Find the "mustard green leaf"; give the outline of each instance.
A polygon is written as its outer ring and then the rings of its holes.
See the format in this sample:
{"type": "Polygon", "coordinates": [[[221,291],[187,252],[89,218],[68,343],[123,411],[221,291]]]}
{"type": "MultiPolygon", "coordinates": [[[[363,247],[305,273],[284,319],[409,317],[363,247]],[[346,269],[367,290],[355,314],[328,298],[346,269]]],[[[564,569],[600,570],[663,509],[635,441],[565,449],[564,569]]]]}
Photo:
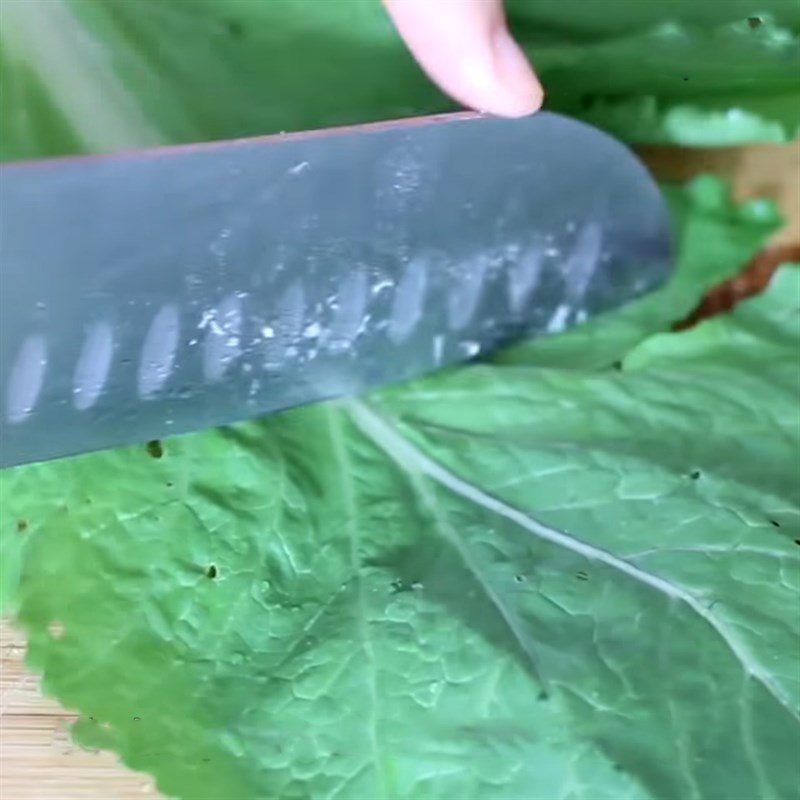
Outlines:
{"type": "MultiPolygon", "coordinates": [[[[0,157],[7,159],[102,151],[320,127],[437,112],[455,107],[421,73],[375,0],[4,0],[0,13],[0,157]]],[[[628,141],[717,145],[756,141],[788,141],[800,131],[800,10],[795,0],[638,1],[634,0],[510,0],[508,16],[515,33],[532,58],[547,89],[549,107],[591,122],[628,141]]]]}

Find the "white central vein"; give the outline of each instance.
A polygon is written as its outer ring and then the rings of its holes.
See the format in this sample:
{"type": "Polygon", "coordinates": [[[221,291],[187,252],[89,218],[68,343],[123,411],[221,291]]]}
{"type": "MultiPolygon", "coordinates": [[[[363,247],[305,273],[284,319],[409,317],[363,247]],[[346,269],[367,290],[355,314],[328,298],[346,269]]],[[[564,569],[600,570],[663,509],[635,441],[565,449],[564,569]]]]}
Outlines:
{"type": "Polygon", "coordinates": [[[435,498],[414,473],[409,473],[411,484],[426,506],[432,516],[438,531],[455,550],[477,582],[485,595],[498,612],[517,643],[531,663],[534,673],[545,689],[546,683],[535,654],[521,627],[521,623],[514,611],[505,604],[494,586],[486,579],[474,557],[445,516],[439,511],[435,498]]]}
{"type": "Polygon", "coordinates": [[[685,604],[716,632],[747,674],[762,684],[765,688],[796,720],[800,721],[800,714],[776,682],[752,656],[746,647],[732,631],[694,596],[683,588],[633,565],[603,549],[587,543],[537,521],[518,509],[488,494],[478,487],[454,474],[422,452],[403,436],[388,422],[362,402],[352,401],[347,407],[356,425],[380,447],[398,466],[411,473],[422,473],[467,500],[512,522],[538,537],[592,560],[598,561],[659,592],[674,601],[685,604]]]}

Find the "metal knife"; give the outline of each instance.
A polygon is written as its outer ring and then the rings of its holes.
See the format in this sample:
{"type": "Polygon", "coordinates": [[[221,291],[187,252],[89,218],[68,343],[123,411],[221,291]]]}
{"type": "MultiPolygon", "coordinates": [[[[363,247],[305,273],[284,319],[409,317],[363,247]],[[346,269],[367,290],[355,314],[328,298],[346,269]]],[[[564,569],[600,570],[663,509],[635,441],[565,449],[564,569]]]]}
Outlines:
{"type": "Polygon", "coordinates": [[[0,463],[6,466],[149,440],[240,420],[405,379],[478,356],[525,335],[557,331],[641,295],[665,280],[670,259],[669,222],[660,193],[643,167],[623,145],[584,124],[544,112],[522,120],[504,120],[467,113],[305,133],[141,151],[119,155],[10,164],[0,168],[0,463]]]}

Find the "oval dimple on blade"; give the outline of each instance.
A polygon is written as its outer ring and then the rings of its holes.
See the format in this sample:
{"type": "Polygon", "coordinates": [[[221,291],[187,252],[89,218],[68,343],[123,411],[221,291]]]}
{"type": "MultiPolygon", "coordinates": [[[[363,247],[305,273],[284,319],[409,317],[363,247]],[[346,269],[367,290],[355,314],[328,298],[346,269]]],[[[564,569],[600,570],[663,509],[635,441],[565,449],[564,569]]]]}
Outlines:
{"type": "Polygon", "coordinates": [[[73,380],[73,402],[76,409],[82,412],[90,409],[99,399],[107,382],[112,365],[114,346],[114,334],[110,323],[102,320],[91,325],[86,334],[75,369],[73,380]]]}
{"type": "Polygon", "coordinates": [[[349,348],[358,334],[365,321],[367,302],[368,284],[366,275],[361,267],[356,267],[347,274],[336,291],[334,303],[334,315],[327,331],[327,348],[336,353],[341,353],[349,348]]]}
{"type": "Polygon", "coordinates": [[[262,331],[264,338],[264,367],[271,371],[280,370],[287,361],[297,356],[300,337],[306,313],[306,297],[302,282],[298,279],[293,282],[280,298],[272,321],[263,326],[262,331]]]}
{"type": "Polygon", "coordinates": [[[476,312],[484,285],[484,280],[489,266],[490,260],[486,254],[480,253],[459,264],[457,269],[454,273],[454,280],[452,292],[449,299],[448,312],[449,326],[452,331],[461,331],[466,327],[476,312]]]}
{"type": "Polygon", "coordinates": [[[568,293],[572,301],[579,300],[585,293],[594,273],[600,261],[603,239],[603,232],[600,224],[592,219],[578,229],[574,244],[569,254],[563,262],[562,273],[567,286],[568,293]]]}
{"type": "Polygon", "coordinates": [[[424,257],[416,257],[410,261],[395,289],[391,307],[388,329],[388,335],[393,343],[400,344],[408,338],[418,324],[422,317],[428,280],[428,266],[424,257]]]}
{"type": "Polygon", "coordinates": [[[144,400],[152,399],[163,389],[172,372],[177,352],[180,332],[180,313],[175,303],[167,303],[161,307],[153,318],[144,340],[139,358],[137,386],[139,397],[144,400]]]}
{"type": "Polygon", "coordinates": [[[47,347],[44,337],[40,334],[32,334],[25,339],[13,363],[7,383],[6,398],[6,418],[10,424],[21,423],[33,412],[43,387],[47,362],[47,347]]]}
{"type": "Polygon", "coordinates": [[[520,248],[513,253],[512,262],[508,272],[508,300],[511,311],[515,314],[521,314],[540,278],[543,265],[544,254],[542,245],[535,241],[520,248]]]}

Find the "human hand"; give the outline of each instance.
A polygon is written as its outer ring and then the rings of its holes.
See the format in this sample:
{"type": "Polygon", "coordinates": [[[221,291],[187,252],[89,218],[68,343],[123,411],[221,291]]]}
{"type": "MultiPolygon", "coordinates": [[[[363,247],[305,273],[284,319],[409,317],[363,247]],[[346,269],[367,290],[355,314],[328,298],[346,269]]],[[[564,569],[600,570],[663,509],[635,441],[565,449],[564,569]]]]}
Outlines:
{"type": "Polygon", "coordinates": [[[517,117],[529,114],[540,108],[543,98],[543,90],[525,55],[509,33],[501,0],[382,0],[397,29],[416,59],[432,80],[443,90],[461,103],[478,110],[501,116],[517,117]]]}

